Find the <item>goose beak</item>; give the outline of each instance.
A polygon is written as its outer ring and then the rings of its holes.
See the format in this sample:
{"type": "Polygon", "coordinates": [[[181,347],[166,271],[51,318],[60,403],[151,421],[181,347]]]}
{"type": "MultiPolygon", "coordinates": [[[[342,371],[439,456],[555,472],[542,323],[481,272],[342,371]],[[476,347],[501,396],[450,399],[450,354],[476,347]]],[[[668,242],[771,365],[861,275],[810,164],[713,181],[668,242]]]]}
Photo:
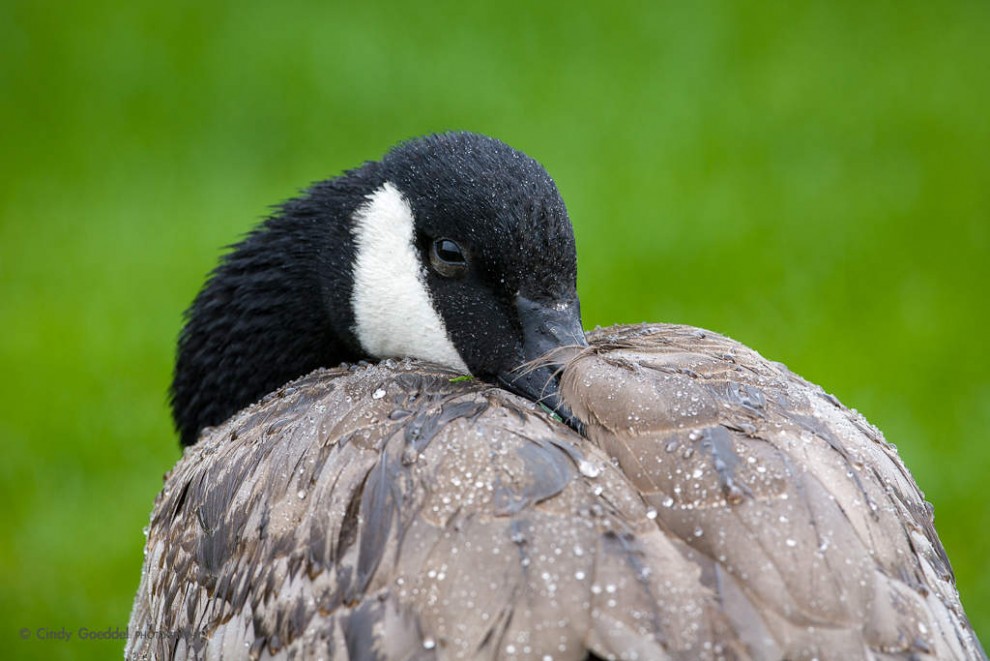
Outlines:
{"type": "Polygon", "coordinates": [[[570,426],[580,432],[580,423],[574,418],[570,409],[559,397],[559,375],[562,368],[575,354],[588,345],[581,323],[580,306],[577,298],[563,302],[540,302],[518,295],[515,300],[523,335],[521,364],[498,375],[498,382],[510,391],[542,404],[557,414],[570,426]]]}

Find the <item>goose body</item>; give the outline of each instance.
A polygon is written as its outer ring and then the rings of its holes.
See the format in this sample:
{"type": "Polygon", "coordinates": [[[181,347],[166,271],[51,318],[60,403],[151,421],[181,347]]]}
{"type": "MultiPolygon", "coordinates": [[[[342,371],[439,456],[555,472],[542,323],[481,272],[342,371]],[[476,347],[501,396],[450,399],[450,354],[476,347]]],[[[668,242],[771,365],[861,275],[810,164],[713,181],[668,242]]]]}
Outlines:
{"type": "MultiPolygon", "coordinates": [[[[225,401],[210,409],[240,411],[210,424],[181,407],[210,397],[211,389],[197,389],[189,364],[213,364],[212,352],[185,333],[175,378],[191,390],[176,399],[176,421],[188,446],[156,501],[147,538],[145,564],[129,628],[128,658],[537,659],[801,659],[986,658],[966,618],[927,503],[894,449],[874,427],[825,392],[734,341],[700,329],[660,324],[602,329],[581,338],[568,255],[537,254],[529,259],[556,261],[535,293],[517,297],[518,280],[504,297],[488,285],[483,294],[511,302],[494,331],[475,315],[473,342],[509,331],[512,361],[493,366],[473,355],[469,340],[450,332],[450,302],[434,282],[427,293],[442,332],[408,352],[418,359],[389,359],[385,333],[362,331],[353,307],[363,304],[349,287],[350,339],[330,341],[382,362],[323,366],[273,390],[248,408],[225,401]]],[[[189,323],[214,328],[238,324],[214,319],[214,299],[201,293],[189,323]]],[[[536,220],[567,213],[523,200],[507,205],[536,220]]],[[[541,234],[542,253],[573,252],[573,240],[554,244],[555,231],[541,234]]],[[[204,291],[228,286],[221,268],[204,291]]],[[[484,222],[470,205],[457,211],[484,222]]],[[[501,234],[534,230],[511,224],[501,234]]],[[[497,191],[519,191],[503,181],[497,191]]]]}

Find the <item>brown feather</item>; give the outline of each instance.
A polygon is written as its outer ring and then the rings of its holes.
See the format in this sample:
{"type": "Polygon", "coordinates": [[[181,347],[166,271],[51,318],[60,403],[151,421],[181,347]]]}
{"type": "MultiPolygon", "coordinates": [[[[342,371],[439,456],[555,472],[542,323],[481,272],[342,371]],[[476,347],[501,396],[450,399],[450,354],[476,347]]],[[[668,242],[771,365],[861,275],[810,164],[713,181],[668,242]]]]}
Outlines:
{"type": "Polygon", "coordinates": [[[588,429],[585,439],[512,394],[422,363],[405,361],[313,372],[204,434],[169,474],[152,516],[141,583],[131,620],[127,658],[278,657],[351,659],[528,658],[753,659],[985,658],[960,606],[951,571],[933,527],[931,511],[895,451],[873,427],[824,392],[729,339],[687,327],[657,325],[600,330],[563,372],[563,397],[588,429]],[[134,637],[154,630],[165,636],[134,637]]]}
{"type": "Polygon", "coordinates": [[[659,324],[605,329],[589,336],[593,349],[576,358],[564,372],[562,390],[575,415],[587,423],[586,434],[617,461],[625,476],[657,513],[656,522],[665,533],[697,550],[704,583],[716,591],[723,610],[755,658],[857,659],[890,656],[901,658],[985,658],[961,607],[947,558],[933,527],[932,512],[895,450],[872,425],[824,391],[730,339],[694,328],[659,324]]]}

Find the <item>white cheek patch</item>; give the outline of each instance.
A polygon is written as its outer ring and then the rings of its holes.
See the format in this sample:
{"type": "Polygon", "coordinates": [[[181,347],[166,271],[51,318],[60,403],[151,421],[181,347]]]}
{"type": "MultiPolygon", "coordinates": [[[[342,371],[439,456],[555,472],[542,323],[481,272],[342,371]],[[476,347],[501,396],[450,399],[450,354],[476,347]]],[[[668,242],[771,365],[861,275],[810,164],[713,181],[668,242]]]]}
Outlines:
{"type": "Polygon", "coordinates": [[[367,197],[368,201],[356,210],[353,217],[352,233],[356,247],[356,257],[353,270],[354,283],[351,301],[356,322],[355,333],[365,351],[378,358],[407,356],[432,361],[465,373],[469,371],[447,334],[444,323],[432,303],[426,283],[424,269],[414,245],[414,221],[411,208],[400,192],[387,181],[383,186],[367,197]]]}

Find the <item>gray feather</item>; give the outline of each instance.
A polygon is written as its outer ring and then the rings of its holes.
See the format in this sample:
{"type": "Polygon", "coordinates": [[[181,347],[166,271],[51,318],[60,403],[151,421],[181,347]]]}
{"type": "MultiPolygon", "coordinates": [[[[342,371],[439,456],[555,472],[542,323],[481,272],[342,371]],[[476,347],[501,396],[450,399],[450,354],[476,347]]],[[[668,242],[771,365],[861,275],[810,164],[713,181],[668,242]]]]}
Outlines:
{"type": "Polygon", "coordinates": [[[931,510],[892,446],[871,425],[817,388],[729,339],[685,327],[658,325],[606,329],[563,371],[562,397],[586,426],[586,439],[513,394],[475,382],[451,382],[451,373],[419,362],[315,371],[204,434],[169,474],[151,517],[143,576],[131,620],[127,658],[295,658],[384,659],[611,658],[665,659],[746,658],[760,659],[985,658],[961,607],[947,559],[933,527],[931,510]],[[149,630],[173,632],[171,637],[133,637],[149,630]]]}

